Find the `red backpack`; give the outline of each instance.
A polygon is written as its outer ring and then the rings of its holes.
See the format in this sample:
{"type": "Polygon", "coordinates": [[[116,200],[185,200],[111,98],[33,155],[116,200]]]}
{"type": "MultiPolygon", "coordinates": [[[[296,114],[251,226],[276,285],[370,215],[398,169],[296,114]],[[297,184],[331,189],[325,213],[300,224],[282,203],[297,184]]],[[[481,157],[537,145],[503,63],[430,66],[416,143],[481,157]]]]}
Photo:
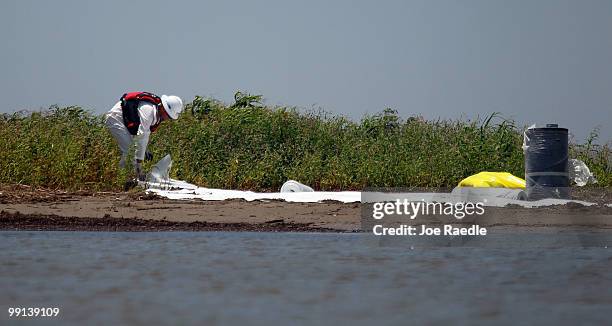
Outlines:
{"type": "MultiPolygon", "coordinates": [[[[154,94],[147,92],[130,92],[123,95],[120,100],[121,104],[123,119],[124,123],[130,134],[136,135],[141,122],[140,121],[140,117],[138,111],[139,102],[143,101],[155,106],[158,111],[158,118],[161,117],[161,112],[163,109],[161,98],[154,94]]],[[[151,132],[154,132],[159,126],[161,122],[161,118],[160,118],[150,127],[151,132]]]]}

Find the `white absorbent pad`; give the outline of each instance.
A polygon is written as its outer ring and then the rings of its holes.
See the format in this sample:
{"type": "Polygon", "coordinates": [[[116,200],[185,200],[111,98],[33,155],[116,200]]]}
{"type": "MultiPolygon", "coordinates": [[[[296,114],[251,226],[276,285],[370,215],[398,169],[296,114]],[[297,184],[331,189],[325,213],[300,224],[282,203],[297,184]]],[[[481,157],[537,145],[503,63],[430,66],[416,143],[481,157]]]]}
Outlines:
{"type": "Polygon", "coordinates": [[[573,202],[588,206],[596,204],[582,201],[558,199],[544,199],[536,201],[525,201],[526,195],[521,189],[457,187],[450,193],[385,193],[381,192],[369,193],[364,197],[360,191],[340,191],[336,192],[316,191],[309,187],[293,180],[287,181],[281,188],[280,192],[260,192],[218,189],[201,187],[179,180],[171,179],[168,175],[172,162],[168,154],[154,166],[146,181],[139,184],[149,192],[171,199],[197,199],[211,201],[234,199],[243,199],[248,201],[261,200],[283,200],[289,202],[312,202],[335,201],[345,203],[393,201],[399,198],[411,201],[440,202],[456,203],[461,202],[482,202],[484,206],[495,207],[503,207],[507,205],[515,205],[528,208],[567,204],[573,202]]]}

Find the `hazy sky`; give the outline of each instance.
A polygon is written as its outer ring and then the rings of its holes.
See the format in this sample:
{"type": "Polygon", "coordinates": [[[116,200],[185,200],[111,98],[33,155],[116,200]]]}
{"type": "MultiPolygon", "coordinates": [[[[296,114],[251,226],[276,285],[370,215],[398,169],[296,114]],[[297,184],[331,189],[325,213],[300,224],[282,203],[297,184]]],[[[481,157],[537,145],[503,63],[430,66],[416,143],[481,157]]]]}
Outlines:
{"type": "Polygon", "coordinates": [[[569,128],[579,140],[599,125],[604,142],[612,139],[612,0],[443,1],[439,0],[409,1],[289,1],[23,1],[3,0],[0,4],[0,78],[1,112],[47,107],[52,104],[81,105],[101,113],[109,109],[125,91],[142,90],[178,95],[190,102],[197,93],[230,102],[235,91],[239,89],[264,95],[268,104],[294,105],[305,108],[318,107],[356,119],[389,107],[397,109],[402,116],[421,115],[427,118],[477,117],[496,111],[523,124],[557,122],[569,128]]]}

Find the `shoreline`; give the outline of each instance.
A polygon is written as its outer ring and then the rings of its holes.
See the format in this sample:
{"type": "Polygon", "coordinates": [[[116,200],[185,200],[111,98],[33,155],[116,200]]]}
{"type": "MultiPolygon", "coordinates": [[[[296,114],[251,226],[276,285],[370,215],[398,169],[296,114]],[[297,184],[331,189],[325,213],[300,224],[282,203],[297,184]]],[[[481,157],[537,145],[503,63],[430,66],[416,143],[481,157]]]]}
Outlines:
{"type": "Polygon", "coordinates": [[[83,217],[68,217],[53,215],[26,215],[19,213],[9,213],[2,211],[0,215],[0,231],[76,231],[99,232],[167,232],[171,231],[180,232],[203,232],[218,231],[241,232],[339,232],[338,230],[316,227],[312,227],[307,224],[286,223],[281,220],[274,220],[259,224],[241,223],[221,223],[201,221],[187,222],[176,222],[161,220],[130,218],[115,218],[107,216],[99,218],[83,217]]]}
{"type": "MultiPolygon", "coordinates": [[[[72,193],[24,187],[0,187],[0,230],[47,231],[125,231],[129,232],[156,231],[307,232],[332,232],[341,233],[364,232],[363,228],[369,228],[372,221],[361,220],[362,204],[333,202],[309,203],[295,203],[273,200],[250,201],[240,200],[210,201],[192,200],[172,200],[145,193],[76,192],[72,193]]],[[[575,228],[612,231],[612,208],[601,204],[594,206],[569,205],[535,208],[507,207],[501,208],[487,207],[485,216],[480,218],[449,221],[447,216],[420,216],[413,224],[439,225],[446,223],[466,224],[473,223],[491,228],[509,230],[541,230],[545,229],[564,230],[575,228]]],[[[609,198],[609,189],[601,192],[592,191],[594,196],[609,198]]],[[[386,220],[388,226],[405,222],[401,220],[386,220]]]]}

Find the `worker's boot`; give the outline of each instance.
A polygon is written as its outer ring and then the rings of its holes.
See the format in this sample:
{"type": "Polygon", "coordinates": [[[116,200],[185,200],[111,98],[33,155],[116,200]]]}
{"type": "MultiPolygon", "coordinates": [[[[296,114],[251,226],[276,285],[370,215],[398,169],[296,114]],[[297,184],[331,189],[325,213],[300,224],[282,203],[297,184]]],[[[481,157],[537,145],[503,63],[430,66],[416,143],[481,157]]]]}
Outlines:
{"type": "Polygon", "coordinates": [[[126,191],[126,192],[138,186],[138,181],[135,179],[130,179],[126,181],[124,185],[124,191],[126,191]]]}

